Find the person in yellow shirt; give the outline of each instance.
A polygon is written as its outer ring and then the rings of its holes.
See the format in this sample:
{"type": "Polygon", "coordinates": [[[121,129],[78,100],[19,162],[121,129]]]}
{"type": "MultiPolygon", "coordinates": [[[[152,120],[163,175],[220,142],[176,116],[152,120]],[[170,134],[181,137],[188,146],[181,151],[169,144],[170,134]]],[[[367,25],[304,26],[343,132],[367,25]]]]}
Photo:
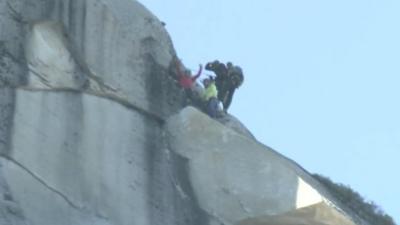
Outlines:
{"type": "Polygon", "coordinates": [[[207,78],[203,80],[203,83],[205,90],[203,94],[203,100],[205,101],[206,105],[206,110],[209,116],[213,118],[217,118],[218,108],[218,98],[217,100],[218,93],[214,80],[211,78],[207,78]]]}

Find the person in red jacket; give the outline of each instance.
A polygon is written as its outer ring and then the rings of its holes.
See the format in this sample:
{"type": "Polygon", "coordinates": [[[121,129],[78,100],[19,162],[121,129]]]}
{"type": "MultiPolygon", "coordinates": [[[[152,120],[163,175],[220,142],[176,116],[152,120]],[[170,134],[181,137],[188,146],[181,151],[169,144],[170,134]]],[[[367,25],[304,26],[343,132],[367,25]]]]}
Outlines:
{"type": "Polygon", "coordinates": [[[200,63],[198,73],[194,76],[192,76],[190,70],[186,70],[183,72],[181,68],[183,67],[182,63],[178,60],[176,60],[176,65],[177,79],[179,83],[179,84],[184,90],[187,98],[192,101],[194,100],[194,95],[192,89],[193,86],[196,81],[200,76],[202,72],[202,66],[200,63]]]}

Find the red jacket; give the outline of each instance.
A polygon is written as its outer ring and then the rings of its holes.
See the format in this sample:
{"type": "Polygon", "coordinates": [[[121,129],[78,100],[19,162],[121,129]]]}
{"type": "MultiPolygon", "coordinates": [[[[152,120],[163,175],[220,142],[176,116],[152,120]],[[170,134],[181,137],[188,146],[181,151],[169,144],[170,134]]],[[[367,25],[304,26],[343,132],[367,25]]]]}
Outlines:
{"type": "Polygon", "coordinates": [[[202,66],[200,66],[198,73],[194,76],[192,77],[187,75],[180,70],[179,64],[176,64],[177,68],[178,80],[181,87],[185,89],[190,89],[193,85],[193,84],[198,78],[201,74],[202,70],[202,66]]]}

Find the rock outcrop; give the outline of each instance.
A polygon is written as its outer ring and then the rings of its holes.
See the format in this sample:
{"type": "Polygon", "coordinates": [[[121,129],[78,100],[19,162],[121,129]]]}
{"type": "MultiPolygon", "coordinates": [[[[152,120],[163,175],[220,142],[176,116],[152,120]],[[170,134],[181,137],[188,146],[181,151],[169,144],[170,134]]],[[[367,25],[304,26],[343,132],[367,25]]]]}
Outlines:
{"type": "Polygon", "coordinates": [[[331,224],[361,224],[330,197],[318,183],[296,164],[256,141],[250,132],[235,117],[227,117],[217,122],[193,108],[181,110],[182,92],[177,86],[170,69],[171,61],[175,54],[171,40],[161,22],[135,0],[0,0],[0,225],[133,225],[163,225],[272,224],[331,224]]]}
{"type": "Polygon", "coordinates": [[[350,214],[343,212],[321,185],[312,181],[312,177],[296,164],[269,148],[257,142],[253,138],[230,129],[192,108],[186,108],[179,114],[172,117],[168,122],[168,138],[171,148],[178,154],[188,159],[188,170],[190,179],[201,208],[211,215],[215,223],[252,225],[259,224],[280,224],[284,225],[305,224],[311,225],[328,224],[352,225],[356,224],[350,214]]]}

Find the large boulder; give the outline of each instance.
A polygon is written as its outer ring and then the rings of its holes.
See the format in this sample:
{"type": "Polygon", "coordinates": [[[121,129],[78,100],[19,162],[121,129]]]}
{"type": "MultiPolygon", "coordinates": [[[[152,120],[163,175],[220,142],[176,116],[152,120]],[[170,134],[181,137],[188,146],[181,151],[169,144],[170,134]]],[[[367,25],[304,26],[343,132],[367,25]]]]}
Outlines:
{"type": "Polygon", "coordinates": [[[340,210],[339,206],[334,204],[334,200],[325,192],[324,188],[312,181],[312,177],[296,164],[269,148],[259,143],[250,136],[233,130],[212,119],[193,108],[189,107],[171,118],[167,122],[170,146],[176,153],[188,159],[189,177],[201,208],[213,217],[217,221],[221,221],[225,224],[244,224],[248,225],[259,224],[283,224],[287,225],[296,224],[343,224],[354,225],[351,215],[340,210]],[[251,218],[262,218],[273,218],[278,223],[270,223],[268,219],[259,219],[265,223],[255,223],[251,221],[260,221],[251,218]],[[284,223],[288,217],[299,223],[284,223]],[[315,212],[322,211],[323,216],[315,215],[315,212]],[[309,221],[310,223],[302,223],[298,221],[309,221]],[[334,221],[345,221],[345,223],[339,223],[334,221]],[[312,209],[306,210],[307,207],[312,209]]]}

